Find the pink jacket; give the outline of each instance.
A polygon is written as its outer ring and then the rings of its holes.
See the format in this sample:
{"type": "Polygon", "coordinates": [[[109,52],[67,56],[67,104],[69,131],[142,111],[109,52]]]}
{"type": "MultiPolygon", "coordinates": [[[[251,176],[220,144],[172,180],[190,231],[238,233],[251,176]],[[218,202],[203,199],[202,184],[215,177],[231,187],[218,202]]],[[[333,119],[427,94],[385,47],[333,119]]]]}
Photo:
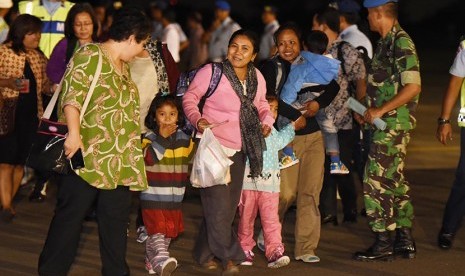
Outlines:
{"type": "MultiPolygon", "coordinates": [[[[207,99],[203,109],[203,114],[199,113],[198,104],[201,98],[206,92],[211,78],[212,72],[211,65],[206,65],[197,72],[195,77],[189,86],[183,98],[183,108],[186,115],[190,122],[196,126],[199,119],[204,118],[211,123],[219,123],[228,120],[228,123],[212,128],[214,135],[223,146],[233,149],[238,150],[242,149],[242,142],[240,130],[239,114],[240,108],[240,101],[226,76],[222,75],[220,82],[215,92],[207,99]]],[[[256,69],[258,81],[257,93],[255,98],[254,103],[258,110],[261,123],[272,127],[274,120],[269,109],[269,105],[265,97],[266,91],[266,84],[264,78],[260,72],[256,69]]]]}

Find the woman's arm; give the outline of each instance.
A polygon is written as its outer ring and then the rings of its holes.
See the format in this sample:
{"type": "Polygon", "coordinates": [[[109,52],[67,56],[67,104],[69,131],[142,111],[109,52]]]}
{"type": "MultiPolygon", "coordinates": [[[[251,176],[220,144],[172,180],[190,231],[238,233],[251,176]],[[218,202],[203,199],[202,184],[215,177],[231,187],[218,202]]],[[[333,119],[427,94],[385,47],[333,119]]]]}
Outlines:
{"type": "Polygon", "coordinates": [[[64,144],[65,154],[69,160],[73,155],[77,152],[79,148],[84,149],[82,141],[80,135],[80,111],[75,107],[67,104],[64,108],[64,113],[68,129],[68,134],[64,144]]]}
{"type": "Polygon", "coordinates": [[[192,125],[196,126],[199,131],[203,131],[203,130],[209,123],[206,119],[202,118],[198,105],[201,99],[205,94],[208,88],[209,83],[212,75],[212,69],[211,65],[206,65],[197,72],[194,78],[188,88],[182,100],[183,109],[186,116],[192,125]]]}

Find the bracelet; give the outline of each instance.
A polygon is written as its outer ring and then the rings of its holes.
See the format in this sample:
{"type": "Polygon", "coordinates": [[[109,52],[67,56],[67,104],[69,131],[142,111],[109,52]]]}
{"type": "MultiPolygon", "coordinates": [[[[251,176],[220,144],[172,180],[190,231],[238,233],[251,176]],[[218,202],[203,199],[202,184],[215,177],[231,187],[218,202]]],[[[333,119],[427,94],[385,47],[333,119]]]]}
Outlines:
{"type": "Polygon", "coordinates": [[[438,118],[437,121],[439,125],[450,124],[450,119],[448,119],[438,118]]]}

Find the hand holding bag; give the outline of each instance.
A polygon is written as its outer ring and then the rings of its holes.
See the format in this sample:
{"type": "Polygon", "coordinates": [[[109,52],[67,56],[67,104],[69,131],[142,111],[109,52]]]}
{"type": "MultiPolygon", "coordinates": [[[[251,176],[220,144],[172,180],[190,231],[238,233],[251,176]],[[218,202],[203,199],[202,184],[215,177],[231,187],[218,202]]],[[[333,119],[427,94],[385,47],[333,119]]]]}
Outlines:
{"type": "Polygon", "coordinates": [[[214,135],[210,128],[206,128],[203,133],[202,137],[200,141],[194,158],[192,171],[191,173],[190,180],[193,187],[202,188],[210,187],[212,186],[221,184],[226,185],[231,181],[230,170],[230,165],[233,163],[224,151],[221,145],[214,135]]]}
{"type": "MultiPolygon", "coordinates": [[[[58,99],[62,87],[64,76],[63,77],[55,91],[53,96],[48,105],[40,121],[37,133],[26,163],[27,166],[40,171],[49,172],[54,172],[60,174],[66,174],[70,172],[70,163],[64,152],[64,143],[68,132],[68,128],[66,124],[49,120],[58,99]]],[[[102,66],[102,54],[99,49],[99,59],[96,71],[94,75],[93,79],[80,113],[80,122],[82,122],[83,117],[87,108],[100,75],[102,66]]]]}

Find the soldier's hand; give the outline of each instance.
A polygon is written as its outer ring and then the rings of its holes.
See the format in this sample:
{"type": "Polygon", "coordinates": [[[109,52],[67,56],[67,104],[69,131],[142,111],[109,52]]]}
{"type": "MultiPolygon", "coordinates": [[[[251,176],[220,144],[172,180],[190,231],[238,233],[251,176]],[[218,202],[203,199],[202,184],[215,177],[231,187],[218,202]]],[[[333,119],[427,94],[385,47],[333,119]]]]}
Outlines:
{"type": "Polygon", "coordinates": [[[365,122],[370,122],[368,123],[373,124],[373,120],[376,118],[381,118],[384,114],[384,112],[379,108],[368,108],[364,114],[364,116],[363,118],[365,122]]]}
{"type": "Polygon", "coordinates": [[[447,123],[449,124],[444,124],[438,125],[436,136],[436,137],[440,143],[444,144],[442,145],[447,145],[448,140],[452,140],[452,129],[451,124],[447,123]]]}

